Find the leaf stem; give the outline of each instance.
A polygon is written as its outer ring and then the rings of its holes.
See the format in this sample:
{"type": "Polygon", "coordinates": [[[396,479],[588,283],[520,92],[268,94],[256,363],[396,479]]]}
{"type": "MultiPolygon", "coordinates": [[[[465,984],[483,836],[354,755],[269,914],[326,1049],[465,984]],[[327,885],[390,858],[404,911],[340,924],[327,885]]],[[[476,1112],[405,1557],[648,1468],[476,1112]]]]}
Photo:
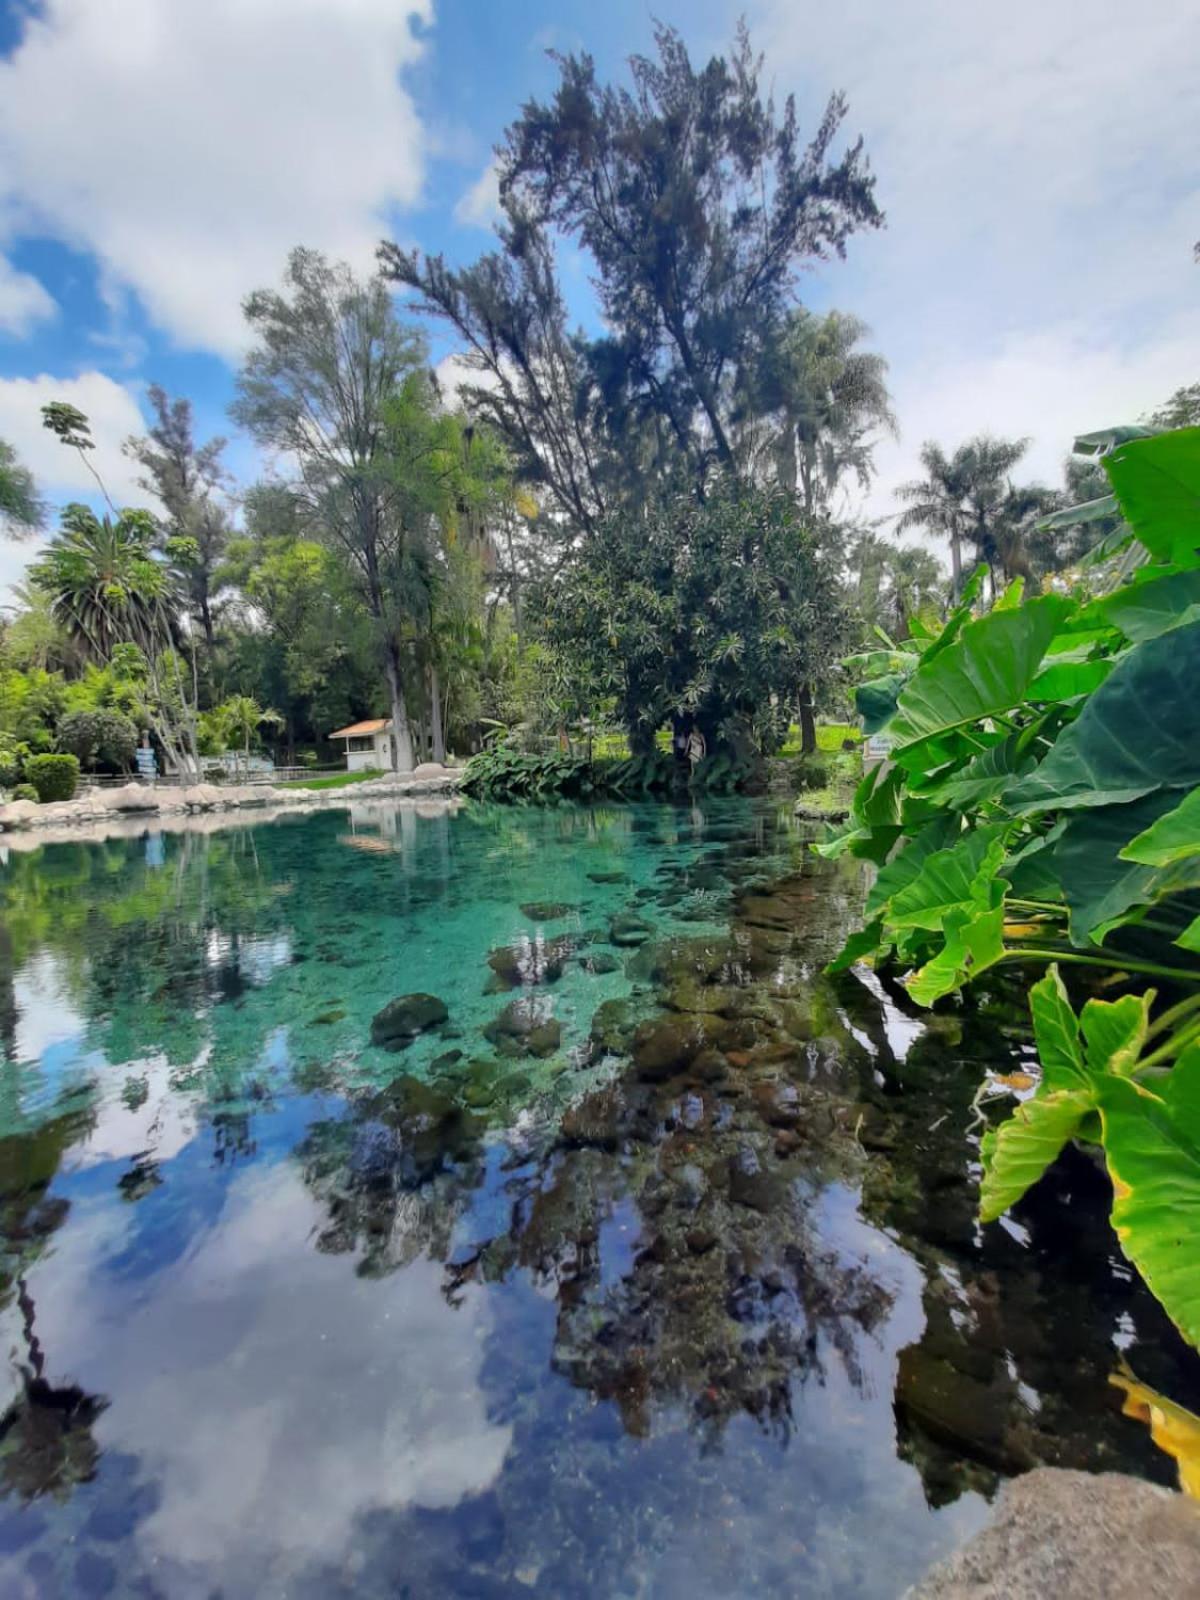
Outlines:
{"type": "Polygon", "coordinates": [[[1052,948],[1018,945],[1008,951],[1002,960],[1014,960],[1031,959],[1110,968],[1193,983],[1200,983],[1200,971],[1171,968],[1148,962],[1082,954],[1075,951],[1052,948]]]}

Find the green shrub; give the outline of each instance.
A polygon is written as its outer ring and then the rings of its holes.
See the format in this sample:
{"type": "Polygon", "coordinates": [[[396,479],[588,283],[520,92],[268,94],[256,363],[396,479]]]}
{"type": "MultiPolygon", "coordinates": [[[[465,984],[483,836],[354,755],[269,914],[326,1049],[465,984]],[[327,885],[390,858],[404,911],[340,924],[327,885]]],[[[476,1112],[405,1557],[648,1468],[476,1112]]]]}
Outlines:
{"type": "Polygon", "coordinates": [[[793,763],[792,770],[794,787],[799,792],[821,788],[825,786],[829,780],[830,761],[818,754],[801,757],[793,763]]]}
{"type": "Polygon", "coordinates": [[[121,773],[129,771],[133,765],[137,743],[137,730],[130,718],[119,712],[107,709],[74,711],[63,717],[58,726],[56,741],[59,751],[75,755],[86,770],[101,768],[121,773]]]}
{"type": "Polygon", "coordinates": [[[25,763],[25,772],[28,783],[32,785],[41,803],[70,800],[74,795],[78,785],[80,766],[78,758],[70,754],[42,754],[29,757],[25,763]]]}
{"type": "Polygon", "coordinates": [[[37,790],[31,783],[23,782],[16,785],[12,793],[12,800],[28,800],[39,803],[39,795],[37,790]]]}
{"type": "Polygon", "coordinates": [[[24,760],[28,753],[28,746],[15,740],[11,735],[0,733],[0,787],[11,788],[22,779],[24,760]]]}

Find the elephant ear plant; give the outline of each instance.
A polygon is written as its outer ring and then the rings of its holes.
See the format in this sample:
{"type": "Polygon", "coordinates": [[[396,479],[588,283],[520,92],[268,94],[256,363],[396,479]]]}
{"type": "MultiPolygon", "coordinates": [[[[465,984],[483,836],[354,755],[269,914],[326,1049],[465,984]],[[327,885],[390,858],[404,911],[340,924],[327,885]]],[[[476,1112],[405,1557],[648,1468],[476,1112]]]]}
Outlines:
{"type": "Polygon", "coordinates": [[[892,736],[891,760],[862,779],[846,826],[816,849],[830,858],[847,852],[878,864],[861,931],[851,937],[833,967],[865,960],[897,966],[913,999],[928,1007],[991,968],[1011,963],[1027,974],[1041,1074],[1035,1093],[983,1139],[982,1217],[993,1220],[1018,1200],[1074,1138],[1100,1146],[1113,1186],[1112,1221],[1124,1250],[1188,1341],[1200,1345],[1200,427],[1161,433],[1119,429],[1077,442],[1100,457],[1125,527],[1109,537],[1077,591],[1026,599],[1014,584],[985,616],[973,614],[981,586],[975,579],[943,627],[917,619],[908,640],[854,659],[868,677],[856,693],[866,727],[892,736]],[[1073,1005],[1063,975],[1079,986],[1073,1005]],[[1106,998],[1082,998],[1103,983],[1106,998]]]}

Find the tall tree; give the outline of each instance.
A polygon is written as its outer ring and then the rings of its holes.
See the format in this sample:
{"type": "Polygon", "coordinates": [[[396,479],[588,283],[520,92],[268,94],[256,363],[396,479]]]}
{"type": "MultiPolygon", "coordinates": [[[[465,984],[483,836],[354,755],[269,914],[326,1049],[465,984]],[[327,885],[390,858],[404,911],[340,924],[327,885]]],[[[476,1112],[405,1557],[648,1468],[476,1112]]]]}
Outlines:
{"type": "Polygon", "coordinates": [[[540,593],[541,621],[566,689],[578,682],[578,701],[591,712],[610,696],[637,752],[649,751],[660,726],[669,719],[682,734],[698,728],[711,753],[721,744],[738,750],[747,740],[768,746],[785,728],[802,685],[822,679],[848,637],[834,564],[821,554],[817,537],[800,520],[793,498],[777,490],[748,489],[720,482],[702,504],[689,493],[649,502],[639,518],[622,513],[580,541],[578,560],[540,593]]]}
{"type": "Polygon", "coordinates": [[[781,486],[796,494],[810,520],[822,508],[828,508],[847,476],[866,489],[873,474],[873,448],[880,432],[897,432],[886,381],[887,363],[881,355],[857,348],[870,330],[858,318],[834,310],[820,317],[800,307],[786,317],[779,337],[767,343],[755,368],[747,373],[744,387],[742,449],[753,466],[768,467],[781,486]]]}
{"type": "Polygon", "coordinates": [[[231,532],[230,479],[221,462],[227,440],[216,436],[202,445],[195,442],[191,402],[185,398],[171,398],[159,385],[151,385],[147,393],[155,419],[146,436],[127,439],[124,451],[143,468],[142,487],[157,496],[167,516],[167,552],[179,571],[190,609],[202,629],[210,656],[215,644],[214,607],[221,584],[220,568],[231,532]]]}
{"type": "Polygon", "coordinates": [[[331,264],[317,252],[298,248],[289,259],[283,292],[262,289],[249,295],[243,308],[257,343],[240,372],[233,414],[262,445],[289,454],[298,472],[294,492],[312,534],[332,541],[355,576],[373,622],[389,692],[393,729],[393,766],[410,771],[414,760],[406,687],[400,580],[405,530],[398,509],[399,494],[388,451],[388,406],[406,379],[425,367],[426,349],[419,332],[398,323],[387,286],[379,277],[360,282],[346,266],[331,264]]]}
{"type": "Polygon", "coordinates": [[[0,438],[0,531],[14,537],[36,533],[44,523],[45,509],[38,496],[32,475],[20,461],[13,447],[0,438]]]}
{"type": "Polygon", "coordinates": [[[552,102],[529,101],[498,151],[502,248],[463,272],[390,243],[380,249],[386,272],[418,293],[422,308],[455,328],[482,380],[471,397],[552,493],[560,515],[576,528],[591,529],[619,498],[612,486],[623,452],[639,480],[649,460],[659,469],[675,460],[703,493],[714,465],[736,470],[731,425],[739,379],[781,327],[803,262],[841,253],[854,230],[882,224],[861,142],[833,153],[847,109],[840,95],[830,99],[811,142],[802,148],[793,99],[779,113],[761,86],[762,67],[743,28],[731,53],[696,69],[676,29],[657,28],[657,59],[631,59],[632,89],[600,84],[590,55],[555,56],[561,80],[552,102]],[[554,268],[556,239],[588,252],[607,334],[596,342],[569,333],[554,268]],[[631,435],[635,451],[619,449],[631,435]]]}
{"type": "Polygon", "coordinates": [[[967,441],[948,456],[936,442],[926,441],[919,455],[926,476],[898,486],[897,495],[907,505],[896,520],[897,533],[916,528],[947,538],[950,546],[953,596],[962,592],[963,544],[970,546],[976,558],[1015,571],[1021,563],[1020,549],[1011,537],[1017,522],[1015,503],[1010,500],[1009,474],[1029,449],[1029,439],[1007,440],[981,435],[967,441]]]}

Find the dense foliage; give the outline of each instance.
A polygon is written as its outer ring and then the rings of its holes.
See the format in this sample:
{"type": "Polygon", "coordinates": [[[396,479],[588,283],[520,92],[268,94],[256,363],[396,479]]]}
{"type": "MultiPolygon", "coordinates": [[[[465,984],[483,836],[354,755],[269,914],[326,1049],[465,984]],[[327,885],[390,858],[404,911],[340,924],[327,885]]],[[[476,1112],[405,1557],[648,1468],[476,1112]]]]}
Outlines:
{"type": "Polygon", "coordinates": [[[862,780],[847,828],[820,848],[829,856],[849,851],[880,867],[866,906],[867,925],[847,943],[840,964],[867,957],[906,969],[908,994],[928,1006],[1003,963],[1050,965],[1029,993],[1042,1073],[1035,1092],[984,1139],[983,1217],[994,1218],[1018,1200],[1073,1137],[1101,1145],[1113,1181],[1113,1223],[1124,1248],[1187,1338],[1200,1344],[1200,1259],[1193,1248],[1200,1198],[1200,697],[1200,428],[1154,434],[1131,428],[1079,441],[1099,457],[1126,525],[1123,550],[1068,594],[1055,589],[1025,603],[1018,580],[986,615],[973,614],[982,583],[978,572],[944,626],[917,617],[908,640],[857,659],[873,675],[857,692],[866,724],[891,736],[891,759],[862,780]],[[1080,979],[1080,996],[1070,995],[1059,969],[1080,979]],[[1081,998],[1103,976],[1107,998],[1081,998]]]}
{"type": "Polygon", "coordinates": [[[76,756],[64,753],[60,754],[44,754],[28,757],[24,766],[26,781],[33,787],[42,803],[70,800],[75,794],[79,781],[80,764],[76,756]]]}
{"type": "Polygon", "coordinates": [[[683,737],[698,729],[710,754],[725,746],[741,754],[781,742],[802,685],[825,674],[847,636],[835,570],[823,556],[814,533],[800,522],[794,500],[781,493],[725,487],[699,502],[689,494],[647,505],[641,514],[617,513],[581,541],[572,565],[540,595],[544,635],[582,703],[612,702],[637,754],[651,748],[656,731],[667,722],[683,737]]]}
{"type": "Polygon", "coordinates": [[[111,772],[126,772],[133,766],[137,744],[137,729],[133,721],[122,712],[109,709],[71,711],[58,724],[57,741],[59,749],[76,757],[84,769],[91,770],[102,768],[111,772]]]}

